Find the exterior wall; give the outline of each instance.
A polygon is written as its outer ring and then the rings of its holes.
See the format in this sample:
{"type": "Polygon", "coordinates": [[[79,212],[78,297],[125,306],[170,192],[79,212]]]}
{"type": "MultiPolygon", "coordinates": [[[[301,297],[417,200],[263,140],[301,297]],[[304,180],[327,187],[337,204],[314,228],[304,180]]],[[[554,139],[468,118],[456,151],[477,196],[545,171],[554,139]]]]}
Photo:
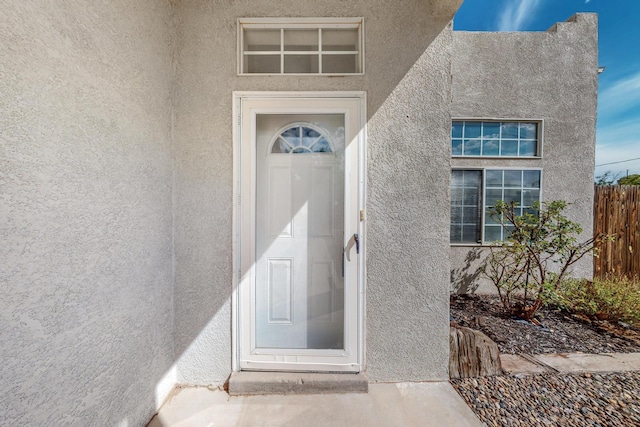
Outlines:
{"type": "MultiPolygon", "coordinates": [[[[455,272],[464,267],[469,248],[448,245],[450,166],[540,166],[544,169],[543,198],[574,201],[570,214],[591,232],[597,76],[596,16],[583,14],[547,33],[452,33],[449,21],[459,1],[332,1],[302,4],[295,0],[221,3],[203,0],[135,3],[115,1],[102,5],[56,1],[1,2],[0,35],[5,42],[0,47],[1,196],[0,333],[2,368],[0,417],[10,424],[54,425],[58,424],[143,425],[174,383],[215,384],[223,382],[231,372],[232,214],[233,173],[232,91],[368,91],[365,369],[372,381],[447,379],[448,357],[448,288],[449,250],[455,272]],[[236,76],[236,21],[238,16],[364,16],[366,75],[336,78],[287,76],[240,77],[236,76]],[[451,111],[454,117],[545,119],[543,160],[494,160],[450,159],[449,134],[451,111]]],[[[586,261],[578,272],[589,275],[591,265],[586,261]]]]}
{"type": "Polygon", "coordinates": [[[440,256],[448,250],[448,214],[449,150],[445,143],[449,129],[450,19],[455,11],[453,5],[447,16],[439,16],[425,0],[400,1],[303,2],[291,0],[275,1],[231,2],[221,8],[206,0],[183,0],[177,7],[178,76],[175,109],[175,260],[176,355],[178,359],[178,383],[208,384],[224,382],[231,370],[232,216],[232,91],[319,91],[364,90],[368,92],[368,163],[366,323],[366,369],[372,381],[443,379],[447,377],[448,349],[448,260],[440,256]],[[334,78],[305,76],[237,77],[236,72],[236,18],[252,16],[365,17],[366,75],[334,78]],[[439,215],[428,215],[439,205],[439,215]]]}
{"type": "MultiPolygon", "coordinates": [[[[488,33],[454,32],[452,68],[452,117],[467,118],[489,118],[544,119],[544,151],[542,159],[497,160],[493,159],[452,159],[451,164],[455,167],[483,167],[494,166],[543,168],[542,198],[546,201],[562,199],[573,204],[566,210],[571,219],[582,224],[584,240],[592,235],[593,197],[593,172],[594,168],[597,85],[597,14],[578,14],[566,22],[559,23],[547,32],[535,33],[488,33]]],[[[477,292],[494,292],[492,285],[473,276],[480,259],[470,256],[472,247],[451,246],[452,284],[454,291],[464,291],[480,285],[477,292]]],[[[586,257],[573,269],[576,276],[589,277],[592,273],[592,258],[586,257]]]]}
{"type": "Polygon", "coordinates": [[[171,43],[169,1],[1,1],[0,10],[0,242],[0,425],[144,425],[173,384],[168,374],[173,360],[172,273],[172,171],[170,135],[171,43]]]}

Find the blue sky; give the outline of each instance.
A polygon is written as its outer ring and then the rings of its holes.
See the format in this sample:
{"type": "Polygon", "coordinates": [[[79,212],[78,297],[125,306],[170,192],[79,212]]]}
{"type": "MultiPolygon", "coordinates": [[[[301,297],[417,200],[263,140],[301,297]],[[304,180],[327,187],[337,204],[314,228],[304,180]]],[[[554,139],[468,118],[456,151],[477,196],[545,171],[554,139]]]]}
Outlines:
{"type": "Polygon", "coordinates": [[[622,163],[598,166],[602,164],[640,158],[640,0],[465,0],[454,19],[454,29],[476,31],[545,31],[555,23],[564,21],[577,12],[595,12],[599,14],[599,65],[607,67],[599,79],[597,139],[595,176],[608,171],[622,176],[635,173],[640,174],[640,159],[622,163]]]}

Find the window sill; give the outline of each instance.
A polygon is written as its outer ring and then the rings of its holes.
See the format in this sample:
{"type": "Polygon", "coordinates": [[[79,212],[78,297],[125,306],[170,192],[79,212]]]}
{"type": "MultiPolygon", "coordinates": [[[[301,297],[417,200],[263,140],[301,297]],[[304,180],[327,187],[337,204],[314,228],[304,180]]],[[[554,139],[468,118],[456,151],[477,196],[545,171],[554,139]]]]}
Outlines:
{"type": "Polygon", "coordinates": [[[452,155],[452,158],[457,159],[476,159],[509,160],[540,160],[544,158],[541,156],[492,156],[470,155],[452,155]]]}
{"type": "Polygon", "coordinates": [[[364,76],[364,73],[337,74],[323,73],[322,74],[318,73],[238,73],[237,76],[240,77],[270,77],[277,76],[286,77],[290,76],[301,77],[350,77],[364,76]]]}
{"type": "Polygon", "coordinates": [[[496,245],[497,244],[504,243],[502,242],[486,242],[482,243],[450,243],[450,247],[491,247],[496,245]]]}

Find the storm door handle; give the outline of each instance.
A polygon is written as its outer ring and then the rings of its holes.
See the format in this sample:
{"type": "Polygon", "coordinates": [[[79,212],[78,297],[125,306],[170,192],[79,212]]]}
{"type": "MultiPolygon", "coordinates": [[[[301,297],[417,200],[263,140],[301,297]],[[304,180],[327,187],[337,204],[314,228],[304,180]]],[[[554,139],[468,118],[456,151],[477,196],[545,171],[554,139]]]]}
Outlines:
{"type": "Polygon", "coordinates": [[[356,254],[359,254],[359,235],[356,233],[352,235],[352,236],[347,243],[346,248],[345,246],[344,251],[346,255],[347,261],[351,261],[350,257],[351,249],[355,246],[356,250],[356,254]]]}

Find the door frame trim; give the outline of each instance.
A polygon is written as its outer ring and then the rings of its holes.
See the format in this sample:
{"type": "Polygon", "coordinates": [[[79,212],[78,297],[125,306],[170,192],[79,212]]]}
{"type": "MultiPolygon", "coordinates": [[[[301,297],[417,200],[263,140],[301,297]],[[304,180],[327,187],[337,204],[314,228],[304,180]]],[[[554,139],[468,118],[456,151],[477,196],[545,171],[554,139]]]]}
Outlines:
{"type": "MultiPolygon", "coordinates": [[[[270,91],[233,91],[232,98],[233,179],[232,246],[232,282],[231,305],[231,332],[232,372],[240,371],[240,329],[240,291],[239,287],[241,279],[241,209],[242,159],[241,155],[242,133],[242,103],[244,99],[274,99],[290,98],[355,99],[359,100],[360,124],[357,136],[358,144],[358,211],[364,212],[366,201],[366,170],[367,100],[365,91],[304,91],[292,92],[270,91]]],[[[358,222],[358,232],[361,237],[360,255],[358,259],[358,281],[357,316],[358,320],[357,357],[361,372],[365,367],[365,329],[364,324],[365,318],[366,244],[366,218],[362,214],[358,222]]]]}

